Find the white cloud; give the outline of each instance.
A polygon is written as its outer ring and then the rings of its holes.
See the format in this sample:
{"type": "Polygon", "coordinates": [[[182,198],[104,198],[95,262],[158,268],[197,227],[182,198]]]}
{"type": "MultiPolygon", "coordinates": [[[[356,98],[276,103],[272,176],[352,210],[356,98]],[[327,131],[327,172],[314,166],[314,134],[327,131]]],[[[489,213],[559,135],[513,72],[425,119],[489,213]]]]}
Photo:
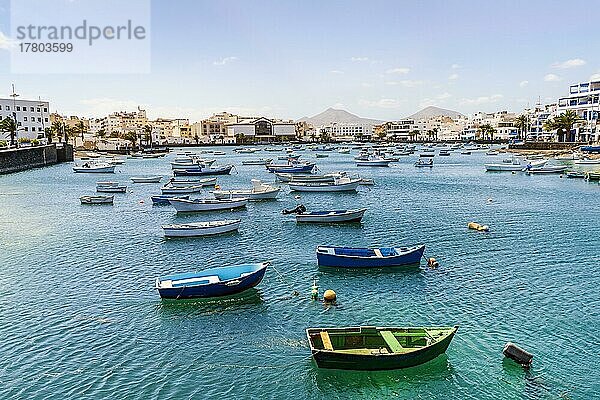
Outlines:
{"type": "Polygon", "coordinates": [[[563,79],[554,74],[550,73],[551,74],[546,74],[544,77],[544,81],[549,82],[557,82],[562,80],[563,79]]]}
{"type": "Polygon", "coordinates": [[[529,81],[525,80],[524,80],[520,82],[519,85],[520,87],[524,87],[528,85],[529,81]]]}
{"type": "Polygon", "coordinates": [[[477,105],[495,103],[504,97],[500,94],[492,94],[494,95],[486,96],[482,96],[475,98],[463,98],[458,102],[462,105],[477,105]]]}
{"type": "Polygon", "coordinates": [[[451,69],[458,69],[462,67],[458,64],[452,64],[451,67],[451,69]]]}
{"type": "Polygon", "coordinates": [[[367,57],[353,57],[352,56],[351,61],[356,62],[364,62],[369,61],[369,58],[367,57]]]}
{"type": "Polygon", "coordinates": [[[564,69],[572,68],[582,66],[586,64],[585,60],[578,58],[574,58],[576,59],[570,59],[563,62],[557,62],[553,64],[552,65],[553,68],[564,69]]]}
{"type": "Polygon", "coordinates": [[[213,64],[214,65],[225,65],[227,64],[235,61],[238,60],[238,57],[232,56],[228,56],[230,57],[225,57],[219,60],[214,61],[213,64]]]}
{"type": "Polygon", "coordinates": [[[336,103],[331,106],[331,108],[336,109],[345,109],[346,107],[347,106],[343,103],[339,102],[336,103]]]}
{"type": "Polygon", "coordinates": [[[460,76],[456,73],[451,74],[448,78],[450,80],[457,80],[459,77],[460,76]]]}
{"type": "Polygon", "coordinates": [[[6,36],[3,32],[0,31],[0,49],[4,49],[8,50],[9,49],[15,45],[15,41],[6,36]]]}
{"type": "Polygon", "coordinates": [[[82,105],[83,105],[85,110],[83,114],[88,116],[97,117],[101,117],[117,111],[134,111],[139,106],[146,109],[147,105],[141,104],[135,100],[127,99],[127,100],[104,97],[101,98],[93,98],[80,100],[82,105]]]}
{"type": "Polygon", "coordinates": [[[359,100],[359,104],[363,106],[376,108],[395,109],[399,108],[401,106],[401,102],[396,99],[384,98],[376,101],[364,100],[359,100]]]}
{"type": "Polygon", "coordinates": [[[386,70],[386,73],[389,74],[406,74],[410,72],[410,68],[404,67],[400,67],[402,68],[394,68],[386,70]]]}
{"type": "Polygon", "coordinates": [[[593,81],[600,80],[600,73],[596,73],[594,74],[590,77],[590,81],[593,81]]]}
{"type": "Polygon", "coordinates": [[[425,81],[417,80],[402,80],[400,81],[386,81],[385,84],[387,85],[394,86],[398,85],[410,88],[415,87],[422,85],[425,81]]]}
{"type": "Polygon", "coordinates": [[[344,74],[344,72],[340,70],[331,70],[330,73],[335,74],[344,74]]]}
{"type": "Polygon", "coordinates": [[[437,95],[436,98],[437,99],[441,100],[446,99],[452,97],[451,93],[445,92],[444,93],[437,95]]]}
{"type": "Polygon", "coordinates": [[[439,103],[443,103],[445,102],[443,101],[453,96],[450,93],[446,92],[434,96],[433,98],[425,98],[421,100],[419,104],[420,108],[423,108],[429,106],[433,106],[441,104],[439,103]]]}
{"type": "Polygon", "coordinates": [[[364,82],[360,84],[362,85],[361,86],[364,88],[371,88],[373,85],[369,83],[364,82]]]}

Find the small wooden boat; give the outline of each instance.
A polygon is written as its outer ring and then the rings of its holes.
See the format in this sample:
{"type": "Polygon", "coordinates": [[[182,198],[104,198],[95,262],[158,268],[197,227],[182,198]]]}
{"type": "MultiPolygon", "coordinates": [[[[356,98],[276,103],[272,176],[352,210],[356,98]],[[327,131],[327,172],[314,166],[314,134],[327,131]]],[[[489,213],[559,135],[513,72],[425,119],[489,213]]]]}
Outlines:
{"type": "Polygon", "coordinates": [[[316,153],[315,156],[317,158],[326,158],[330,156],[328,154],[316,153]]]}
{"type": "Polygon", "coordinates": [[[99,195],[93,196],[85,195],[87,196],[83,196],[79,197],[81,204],[113,204],[114,198],[114,196],[105,196],[99,195]]]}
{"type": "Polygon", "coordinates": [[[164,186],[161,189],[162,194],[177,194],[196,193],[201,191],[202,190],[202,186],[201,185],[179,186],[175,186],[168,184],[164,186]]]}
{"type": "Polygon", "coordinates": [[[369,157],[368,159],[364,160],[357,160],[356,163],[357,166],[381,167],[388,167],[391,161],[385,159],[381,157],[369,157]]]}
{"type": "Polygon", "coordinates": [[[241,220],[236,218],[235,220],[224,220],[200,222],[195,222],[184,224],[179,224],[163,225],[162,227],[165,237],[187,237],[208,236],[226,233],[238,230],[241,220]]]}
{"type": "Polygon", "coordinates": [[[586,177],[586,173],[582,171],[566,171],[565,175],[566,175],[567,178],[580,178],[582,179],[586,177]]]}
{"type": "Polygon", "coordinates": [[[528,166],[523,169],[527,174],[550,174],[563,173],[566,169],[567,171],[568,166],[548,166],[532,167],[528,166]]]}
{"type": "Polygon", "coordinates": [[[589,181],[596,181],[600,180],[600,172],[589,172],[587,173],[586,174],[585,179],[589,181]]]}
{"type": "Polygon", "coordinates": [[[225,152],[221,151],[213,151],[213,153],[211,154],[221,156],[226,154],[225,152]]]}
{"type": "Polygon", "coordinates": [[[465,155],[471,155],[472,153],[472,151],[468,150],[464,150],[460,152],[460,154],[465,155]]]}
{"type": "Polygon", "coordinates": [[[282,165],[266,164],[266,168],[269,172],[290,173],[311,173],[315,167],[315,163],[308,163],[304,164],[294,164],[282,165]]]}
{"type": "Polygon", "coordinates": [[[289,187],[292,191],[317,192],[331,192],[352,191],[356,191],[362,179],[354,179],[347,177],[343,177],[334,179],[334,182],[295,182],[293,181],[288,183],[289,187]]]}
{"type": "Polygon", "coordinates": [[[364,178],[362,178],[360,182],[360,185],[373,186],[375,183],[374,179],[364,178]]]}
{"type": "Polygon", "coordinates": [[[189,199],[189,196],[185,196],[167,195],[154,195],[156,196],[151,196],[151,199],[154,205],[169,205],[169,199],[178,198],[185,199],[189,199]]]}
{"type": "Polygon", "coordinates": [[[211,199],[192,199],[194,200],[177,198],[169,199],[170,204],[179,212],[194,212],[203,211],[230,210],[245,207],[248,202],[248,198],[230,198],[221,200],[211,199]]]}
{"type": "Polygon", "coordinates": [[[234,165],[226,165],[224,166],[206,166],[208,167],[199,166],[193,169],[174,169],[173,172],[175,176],[192,176],[215,175],[226,175],[230,173],[234,165]]]}
{"type": "Polygon", "coordinates": [[[173,177],[168,181],[168,185],[175,187],[190,186],[200,186],[204,187],[211,186],[215,186],[217,179],[216,177],[210,178],[200,178],[202,179],[187,178],[173,177]]]}
{"type": "Polygon", "coordinates": [[[579,149],[584,152],[595,153],[600,153],[600,145],[591,145],[587,146],[583,146],[579,149]]]}
{"type": "Polygon", "coordinates": [[[432,167],[434,166],[433,159],[431,158],[427,161],[425,161],[420,159],[415,162],[414,166],[417,167],[432,167]]]}
{"type": "Polygon", "coordinates": [[[264,159],[260,158],[262,159],[248,160],[246,160],[242,161],[242,165],[264,165],[268,164],[272,162],[272,159],[264,159]]]}
{"type": "Polygon", "coordinates": [[[96,191],[98,192],[115,193],[125,193],[127,188],[127,186],[126,185],[122,185],[117,182],[97,182],[96,187],[96,191]]]}
{"type": "Polygon", "coordinates": [[[494,155],[499,155],[499,152],[495,150],[490,150],[485,153],[487,155],[493,156],[494,155]]]}
{"type": "Polygon", "coordinates": [[[236,197],[247,197],[250,201],[263,200],[275,199],[280,191],[280,188],[265,184],[259,180],[253,179],[251,180],[253,187],[250,189],[218,190],[212,192],[216,199],[224,199],[236,197]]]}
{"type": "Polygon", "coordinates": [[[448,151],[440,151],[439,154],[439,156],[450,156],[450,152],[448,151]]]}
{"type": "Polygon", "coordinates": [[[600,165],[600,159],[579,159],[581,160],[577,160],[573,161],[574,164],[579,165],[600,165]]]}
{"type": "Polygon", "coordinates": [[[296,222],[303,223],[328,223],[351,222],[360,222],[362,219],[364,214],[367,209],[363,208],[364,209],[344,210],[322,211],[305,212],[296,215],[296,222]]]}
{"type": "Polygon", "coordinates": [[[346,267],[350,268],[359,267],[388,267],[415,264],[419,263],[425,249],[425,245],[417,245],[409,247],[367,248],[336,247],[328,246],[317,246],[317,255],[318,265],[329,267],[346,267]]]}
{"type": "Polygon", "coordinates": [[[115,173],[115,165],[107,163],[99,163],[87,162],[81,165],[77,165],[73,166],[73,171],[77,173],[115,173]]]}
{"type": "Polygon", "coordinates": [[[435,157],[435,152],[431,151],[432,152],[424,152],[420,154],[419,153],[419,157],[424,158],[431,158],[435,157]]]}
{"type": "Polygon", "coordinates": [[[162,176],[138,176],[136,177],[132,177],[130,178],[133,183],[158,183],[162,180],[162,176]]]}
{"type": "Polygon", "coordinates": [[[445,353],[459,326],[449,327],[385,327],[363,326],[361,327],[327,328],[308,328],[306,332],[313,358],[319,368],[355,370],[387,370],[407,368],[423,364],[445,353]]]}
{"type": "Polygon", "coordinates": [[[257,285],[262,281],[269,263],[265,262],[256,264],[245,264],[233,266],[207,269],[199,272],[187,273],[183,273],[160,277],[156,279],[155,287],[162,299],[180,299],[205,298],[226,296],[240,293],[257,285]]]}
{"type": "Polygon", "coordinates": [[[338,153],[343,154],[349,154],[351,150],[350,148],[340,148],[338,151],[338,153]]]}
{"type": "Polygon", "coordinates": [[[334,182],[335,179],[340,177],[345,176],[345,173],[333,173],[321,175],[305,174],[294,174],[274,172],[278,180],[284,182],[334,182]]]}

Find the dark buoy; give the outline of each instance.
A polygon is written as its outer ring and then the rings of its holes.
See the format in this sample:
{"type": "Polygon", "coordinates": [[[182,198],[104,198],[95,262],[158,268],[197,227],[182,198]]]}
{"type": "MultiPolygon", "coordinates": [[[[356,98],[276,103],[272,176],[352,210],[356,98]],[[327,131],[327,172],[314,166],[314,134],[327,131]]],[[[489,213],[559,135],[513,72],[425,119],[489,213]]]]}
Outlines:
{"type": "Polygon", "coordinates": [[[533,355],[525,350],[510,342],[508,342],[504,347],[503,354],[507,357],[522,365],[523,367],[528,368],[530,367],[532,363],[533,355]]]}
{"type": "Polygon", "coordinates": [[[428,267],[431,268],[435,268],[439,266],[439,264],[435,258],[432,257],[427,259],[428,267]]]}

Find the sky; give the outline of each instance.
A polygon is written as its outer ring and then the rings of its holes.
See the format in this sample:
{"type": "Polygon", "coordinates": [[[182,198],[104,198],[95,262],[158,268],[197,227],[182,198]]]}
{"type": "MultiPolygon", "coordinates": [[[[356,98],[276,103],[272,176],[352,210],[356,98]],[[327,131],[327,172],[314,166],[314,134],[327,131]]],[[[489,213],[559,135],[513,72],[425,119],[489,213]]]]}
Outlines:
{"type": "MultiPolygon", "coordinates": [[[[505,110],[518,112],[540,100],[547,103],[567,94],[569,85],[600,76],[600,54],[597,42],[598,18],[589,1],[493,1],[477,0],[367,1],[195,0],[151,1],[150,71],[146,73],[15,74],[10,72],[10,0],[0,0],[0,97],[8,97],[13,82],[21,98],[49,100],[52,112],[96,118],[114,111],[133,111],[139,105],[147,110],[149,117],[181,117],[196,121],[221,111],[288,119],[314,115],[329,107],[341,108],[364,117],[386,120],[400,119],[430,105],[456,110],[465,114],[505,110]]],[[[52,0],[68,4],[85,0],[52,0]]]]}

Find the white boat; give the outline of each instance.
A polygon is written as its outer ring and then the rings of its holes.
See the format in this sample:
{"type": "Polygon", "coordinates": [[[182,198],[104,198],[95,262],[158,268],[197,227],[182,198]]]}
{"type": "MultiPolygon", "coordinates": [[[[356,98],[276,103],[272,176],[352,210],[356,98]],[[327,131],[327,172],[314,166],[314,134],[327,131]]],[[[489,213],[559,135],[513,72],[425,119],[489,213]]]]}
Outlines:
{"type": "Polygon", "coordinates": [[[272,159],[261,159],[263,158],[259,159],[251,160],[246,160],[242,161],[242,165],[265,165],[273,161],[272,159]]]}
{"type": "Polygon", "coordinates": [[[222,151],[213,151],[213,153],[211,154],[216,155],[225,155],[226,153],[222,151]]]}
{"type": "Polygon", "coordinates": [[[337,178],[345,176],[345,173],[333,173],[321,175],[310,175],[286,173],[274,172],[278,180],[282,182],[333,182],[337,178]]]}
{"type": "Polygon", "coordinates": [[[579,165],[600,165],[600,159],[582,159],[578,160],[576,160],[572,163],[579,165]]]}
{"type": "Polygon", "coordinates": [[[168,184],[164,186],[161,189],[162,194],[179,194],[196,193],[201,191],[202,187],[201,185],[179,186],[175,186],[168,184]]]}
{"type": "Polygon", "coordinates": [[[360,184],[361,185],[366,185],[371,186],[375,184],[375,183],[374,179],[364,178],[362,178],[360,184]]]}
{"type": "Polygon", "coordinates": [[[195,159],[191,161],[174,161],[170,162],[172,169],[196,169],[202,166],[208,167],[212,165],[216,160],[212,159],[213,160],[201,159],[195,159]]]}
{"type": "Polygon", "coordinates": [[[340,177],[342,178],[337,178],[332,182],[289,182],[290,189],[294,191],[317,192],[328,192],[351,191],[356,191],[362,180],[361,178],[354,179],[346,177],[340,177]]]}
{"type": "Polygon", "coordinates": [[[211,199],[194,199],[192,200],[175,198],[169,199],[169,203],[179,212],[213,211],[216,210],[227,210],[244,207],[248,204],[248,198],[242,197],[244,198],[233,198],[221,200],[211,199]]]}
{"type": "Polygon", "coordinates": [[[247,197],[251,201],[260,200],[275,199],[280,191],[280,188],[265,184],[259,180],[253,179],[251,180],[253,187],[250,189],[218,190],[212,192],[216,199],[225,199],[237,197],[247,197]]]}
{"type": "Polygon", "coordinates": [[[430,151],[428,152],[424,152],[420,154],[419,153],[419,157],[423,157],[430,158],[435,157],[435,153],[434,151],[430,151]]]}
{"type": "Polygon", "coordinates": [[[73,171],[77,173],[114,173],[115,165],[107,163],[101,163],[87,162],[81,165],[77,165],[73,166],[73,171]]]}
{"type": "Polygon", "coordinates": [[[364,214],[367,209],[363,208],[364,209],[346,210],[322,211],[307,212],[296,214],[296,221],[299,222],[324,223],[347,222],[358,222],[362,219],[364,214]]]}
{"type": "Polygon", "coordinates": [[[537,167],[529,168],[527,167],[522,170],[528,174],[546,174],[561,173],[567,170],[568,166],[539,166],[541,167],[537,167]]]}
{"type": "Polygon", "coordinates": [[[361,166],[382,167],[388,167],[390,163],[390,161],[383,158],[381,157],[376,156],[372,157],[367,158],[369,159],[363,160],[357,160],[356,163],[357,166],[361,166]]]}
{"type": "Polygon", "coordinates": [[[96,190],[97,192],[118,193],[125,193],[127,188],[127,186],[126,185],[122,185],[117,182],[97,182],[96,186],[96,190]]]}
{"type": "Polygon", "coordinates": [[[200,222],[195,222],[184,224],[179,224],[163,225],[162,227],[165,237],[189,237],[206,236],[226,233],[238,230],[241,221],[239,218],[234,220],[224,220],[200,222]]]}
{"type": "Polygon", "coordinates": [[[130,178],[133,183],[157,183],[161,181],[162,180],[162,176],[139,176],[135,177],[130,178]]]}
{"type": "Polygon", "coordinates": [[[495,150],[490,150],[485,153],[487,155],[499,155],[499,152],[495,150]]]}
{"type": "Polygon", "coordinates": [[[205,178],[199,179],[189,178],[173,177],[168,181],[168,185],[175,187],[196,186],[203,186],[201,187],[210,186],[214,186],[217,181],[217,177],[209,178],[205,178]]]}
{"type": "MultiPolygon", "coordinates": [[[[486,171],[494,172],[495,171],[522,171],[525,166],[521,164],[519,160],[515,158],[511,159],[506,159],[501,163],[488,163],[484,164],[486,171]]],[[[528,165],[535,168],[540,167],[546,164],[546,159],[541,161],[533,162],[528,165]]]]}
{"type": "Polygon", "coordinates": [[[114,198],[114,196],[105,196],[99,195],[95,196],[85,195],[87,196],[83,196],[79,197],[81,204],[113,204],[114,198]]]}
{"type": "Polygon", "coordinates": [[[432,167],[434,166],[433,159],[431,158],[427,161],[425,161],[420,159],[415,162],[414,166],[417,167],[432,167]]]}
{"type": "Polygon", "coordinates": [[[350,148],[340,148],[338,151],[338,153],[343,154],[349,154],[351,150],[350,148]]]}

